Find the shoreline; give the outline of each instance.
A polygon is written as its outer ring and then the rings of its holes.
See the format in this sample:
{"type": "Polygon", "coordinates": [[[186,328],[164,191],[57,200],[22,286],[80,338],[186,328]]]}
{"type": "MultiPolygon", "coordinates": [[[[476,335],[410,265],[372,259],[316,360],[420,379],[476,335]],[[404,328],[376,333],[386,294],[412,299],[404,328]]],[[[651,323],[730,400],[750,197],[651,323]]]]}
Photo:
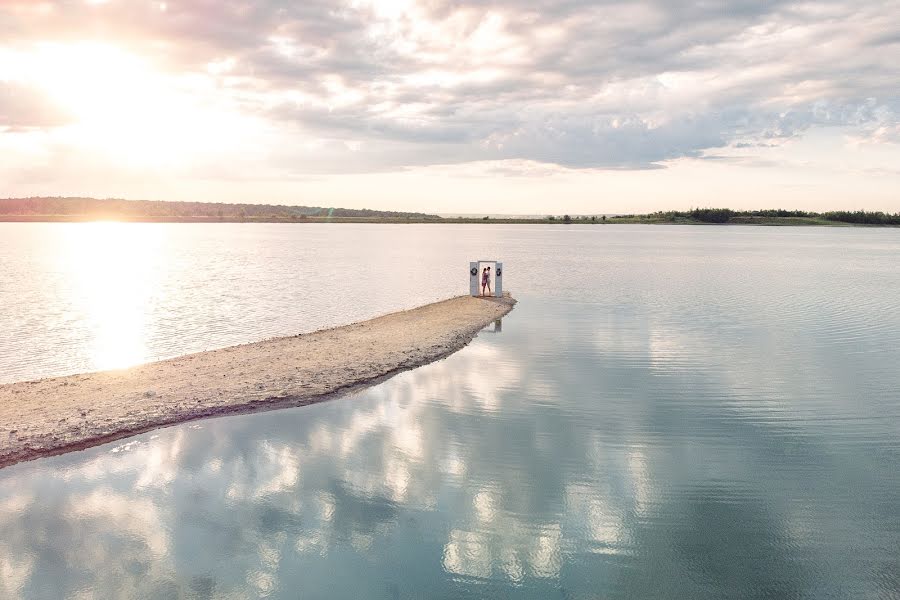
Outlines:
{"type": "Polygon", "coordinates": [[[119,370],[105,371],[0,385],[0,468],[33,459],[81,450],[152,430],[199,419],[308,405],[328,400],[373,386],[399,373],[439,360],[465,347],[485,326],[507,314],[517,302],[508,294],[503,299],[461,296],[349,325],[187,355],[119,370]]]}
{"type": "Polygon", "coordinates": [[[487,219],[468,217],[416,218],[316,217],[294,218],[264,217],[254,218],[197,216],[191,217],[144,216],[136,217],[129,216],[73,215],[0,215],[0,223],[118,223],[213,224],[258,223],[302,224],[434,224],[453,225],[468,224],[491,225],[572,225],[595,226],[618,225],[667,225],[724,227],[731,226],[776,227],[850,227],[873,228],[898,228],[900,225],[838,221],[801,217],[736,217],[725,223],[715,223],[686,219],[673,220],[657,219],[643,219],[639,217],[610,217],[606,220],[574,219],[567,221],[560,219],[491,217],[487,219]]]}

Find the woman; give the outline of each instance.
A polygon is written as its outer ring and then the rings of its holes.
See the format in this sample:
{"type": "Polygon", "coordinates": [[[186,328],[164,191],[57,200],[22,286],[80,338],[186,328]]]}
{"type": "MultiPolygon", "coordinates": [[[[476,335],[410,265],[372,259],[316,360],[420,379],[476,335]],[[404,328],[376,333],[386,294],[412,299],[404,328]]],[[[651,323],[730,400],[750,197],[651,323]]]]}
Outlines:
{"type": "Polygon", "coordinates": [[[487,288],[488,293],[491,294],[490,279],[490,271],[491,267],[486,267],[482,273],[482,296],[486,295],[485,294],[485,288],[487,288]]]}

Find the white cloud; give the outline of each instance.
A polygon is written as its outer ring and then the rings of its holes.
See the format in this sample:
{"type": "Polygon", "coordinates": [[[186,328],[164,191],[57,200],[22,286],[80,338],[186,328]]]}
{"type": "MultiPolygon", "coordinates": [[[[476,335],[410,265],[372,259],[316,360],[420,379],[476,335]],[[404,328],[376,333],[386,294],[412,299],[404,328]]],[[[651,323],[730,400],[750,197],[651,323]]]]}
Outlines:
{"type": "Polygon", "coordinates": [[[634,3],[536,0],[479,2],[351,0],[342,4],[316,0],[294,3],[228,1],[171,4],[110,2],[101,4],[7,2],[0,10],[0,146],[4,138],[31,128],[53,132],[43,146],[53,157],[36,161],[24,146],[6,156],[31,179],[53,181],[71,162],[98,162],[98,170],[168,169],[216,180],[223,164],[241,163],[241,177],[287,180],[312,173],[363,173],[489,161],[525,161],[574,169],[647,170],[730,147],[752,148],[782,144],[815,129],[839,127],[852,143],[896,144],[900,135],[900,104],[893,61],[900,45],[899,0],[862,6],[852,2],[741,1],[724,4],[651,0],[634,3]],[[37,80],[22,67],[47,48],[81,50],[100,39],[110,50],[37,80]],[[118,149],[126,138],[144,151],[125,164],[118,149]],[[134,63],[138,71],[116,67],[134,63]]]}

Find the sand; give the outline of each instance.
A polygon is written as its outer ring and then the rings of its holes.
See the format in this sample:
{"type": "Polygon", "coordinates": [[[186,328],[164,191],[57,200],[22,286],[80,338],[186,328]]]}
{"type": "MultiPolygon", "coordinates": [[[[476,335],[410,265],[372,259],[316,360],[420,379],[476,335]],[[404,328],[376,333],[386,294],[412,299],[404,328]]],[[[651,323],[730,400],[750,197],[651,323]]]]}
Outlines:
{"type": "Polygon", "coordinates": [[[511,298],[477,298],[464,296],[346,326],[199,353],[125,369],[0,385],[0,467],[31,459],[81,449],[169,425],[207,417],[306,405],[370,386],[400,372],[443,358],[467,345],[482,328],[509,312],[516,302],[511,298]]]}

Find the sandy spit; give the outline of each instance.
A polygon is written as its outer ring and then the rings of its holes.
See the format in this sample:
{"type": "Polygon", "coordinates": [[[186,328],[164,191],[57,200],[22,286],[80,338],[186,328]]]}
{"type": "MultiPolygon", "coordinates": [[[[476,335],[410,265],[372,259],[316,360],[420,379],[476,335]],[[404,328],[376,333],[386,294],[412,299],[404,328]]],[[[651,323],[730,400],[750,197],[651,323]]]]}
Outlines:
{"type": "Polygon", "coordinates": [[[445,357],[467,345],[480,329],[509,312],[515,303],[513,298],[478,298],[463,296],[341,327],[193,354],[125,369],[0,385],[0,467],[27,460],[84,448],[169,425],[200,418],[311,404],[378,383],[395,374],[445,357]]]}

